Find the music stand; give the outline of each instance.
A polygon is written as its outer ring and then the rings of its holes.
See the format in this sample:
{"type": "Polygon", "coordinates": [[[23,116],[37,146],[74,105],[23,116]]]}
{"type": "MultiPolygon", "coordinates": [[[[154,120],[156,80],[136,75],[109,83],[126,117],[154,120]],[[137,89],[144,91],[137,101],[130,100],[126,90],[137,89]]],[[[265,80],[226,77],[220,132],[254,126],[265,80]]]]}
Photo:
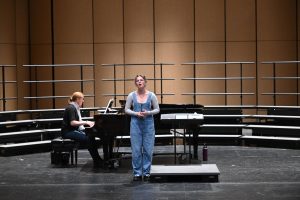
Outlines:
{"type": "Polygon", "coordinates": [[[110,108],[112,108],[112,107],[114,100],[112,99],[111,98],[104,109],[103,108],[102,106],[101,109],[97,110],[99,114],[107,114],[108,113],[110,108]]]}
{"type": "Polygon", "coordinates": [[[110,99],[105,109],[104,114],[108,113],[110,108],[112,107],[114,100],[112,99],[110,99]]]}

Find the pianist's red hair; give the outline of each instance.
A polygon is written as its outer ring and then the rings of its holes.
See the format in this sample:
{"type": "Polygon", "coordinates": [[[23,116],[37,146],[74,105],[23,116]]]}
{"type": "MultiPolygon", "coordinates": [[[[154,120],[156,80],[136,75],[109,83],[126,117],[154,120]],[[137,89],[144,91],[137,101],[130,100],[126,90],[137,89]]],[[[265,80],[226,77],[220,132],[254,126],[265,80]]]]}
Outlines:
{"type": "Polygon", "coordinates": [[[84,98],[84,96],[82,92],[74,92],[70,98],[69,100],[70,102],[74,102],[78,99],[80,98],[84,98]]]}

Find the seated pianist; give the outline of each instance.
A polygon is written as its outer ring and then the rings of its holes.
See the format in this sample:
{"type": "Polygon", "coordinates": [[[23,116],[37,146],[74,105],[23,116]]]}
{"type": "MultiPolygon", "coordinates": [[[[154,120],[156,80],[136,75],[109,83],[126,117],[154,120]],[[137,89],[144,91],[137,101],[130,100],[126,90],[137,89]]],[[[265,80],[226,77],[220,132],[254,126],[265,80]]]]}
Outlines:
{"type": "Polygon", "coordinates": [[[81,117],[80,108],[82,105],[84,101],[84,97],[83,93],[79,92],[74,92],[72,96],[70,98],[68,106],[66,107],[64,112],[62,125],[61,132],[63,138],[70,139],[77,141],[82,145],[86,145],[91,156],[93,160],[94,166],[95,167],[102,167],[103,165],[103,161],[98,152],[96,141],[94,136],[90,134],[86,134],[85,126],[89,128],[91,128],[94,126],[94,122],[90,121],[83,121],[81,117]]]}

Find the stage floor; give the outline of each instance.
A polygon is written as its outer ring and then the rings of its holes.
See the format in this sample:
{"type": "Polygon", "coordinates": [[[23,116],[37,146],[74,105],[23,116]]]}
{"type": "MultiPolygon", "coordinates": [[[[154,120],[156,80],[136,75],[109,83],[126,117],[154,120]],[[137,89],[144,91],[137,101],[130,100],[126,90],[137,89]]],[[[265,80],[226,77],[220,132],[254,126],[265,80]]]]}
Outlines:
{"type": "MultiPolygon", "coordinates": [[[[50,153],[43,153],[9,157],[0,157],[0,200],[18,200],[22,199],[39,200],[59,200],[96,199],[103,200],[110,199],[161,200],[220,199],[234,199],[253,200],[257,199],[272,200],[276,199],[289,200],[300,200],[300,150],[231,146],[208,146],[208,160],[207,164],[216,164],[220,171],[219,182],[210,183],[202,182],[132,182],[131,159],[129,154],[122,159],[120,168],[116,170],[93,169],[92,161],[86,149],[79,151],[78,167],[65,168],[55,167],[50,164],[50,153]]],[[[153,164],[173,164],[175,157],[168,155],[156,155],[153,160],[153,164]]],[[[173,151],[173,146],[165,146],[161,147],[155,147],[155,151],[161,153],[173,151]]],[[[121,148],[120,151],[129,151],[129,148],[121,148]]]]}

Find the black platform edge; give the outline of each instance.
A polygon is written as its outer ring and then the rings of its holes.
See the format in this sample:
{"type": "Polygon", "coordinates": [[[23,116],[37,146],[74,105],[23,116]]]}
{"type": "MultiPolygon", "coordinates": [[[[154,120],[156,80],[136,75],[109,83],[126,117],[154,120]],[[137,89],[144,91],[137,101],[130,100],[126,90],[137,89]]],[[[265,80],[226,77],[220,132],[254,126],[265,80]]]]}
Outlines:
{"type": "Polygon", "coordinates": [[[217,177],[220,175],[156,175],[151,175],[150,178],[150,182],[207,182],[219,182],[219,178],[217,177]]]}
{"type": "Polygon", "coordinates": [[[287,149],[300,149],[300,142],[298,141],[274,140],[255,139],[254,139],[241,139],[241,144],[240,146],[258,147],[278,148],[287,149]]]}

